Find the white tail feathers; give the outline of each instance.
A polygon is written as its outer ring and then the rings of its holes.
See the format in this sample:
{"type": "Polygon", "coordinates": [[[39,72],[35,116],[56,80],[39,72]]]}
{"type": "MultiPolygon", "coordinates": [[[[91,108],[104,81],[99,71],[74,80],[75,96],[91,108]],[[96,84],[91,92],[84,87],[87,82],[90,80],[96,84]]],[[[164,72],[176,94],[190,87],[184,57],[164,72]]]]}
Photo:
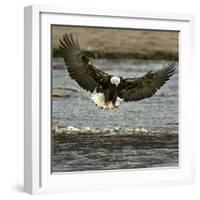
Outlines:
{"type": "Polygon", "coordinates": [[[91,98],[93,102],[94,102],[96,106],[100,108],[105,110],[106,109],[115,109],[119,107],[121,103],[122,99],[121,100],[118,96],[115,104],[114,106],[112,102],[112,101],[107,102],[106,104],[105,99],[105,98],[103,93],[96,93],[92,94],[91,98]]]}

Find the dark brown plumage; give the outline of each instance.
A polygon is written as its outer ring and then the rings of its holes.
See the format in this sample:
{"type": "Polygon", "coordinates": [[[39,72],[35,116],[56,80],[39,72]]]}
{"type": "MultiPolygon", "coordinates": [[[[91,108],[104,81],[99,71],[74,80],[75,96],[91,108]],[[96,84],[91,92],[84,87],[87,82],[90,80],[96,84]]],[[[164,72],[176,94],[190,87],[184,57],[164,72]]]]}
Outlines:
{"type": "Polygon", "coordinates": [[[90,60],[80,49],[78,42],[74,40],[71,34],[67,35],[66,33],[61,41],[60,39],[60,45],[59,45],[62,55],[67,66],[68,71],[72,79],[75,79],[80,86],[85,89],[91,92],[93,92],[98,86],[103,84],[109,81],[110,77],[108,74],[98,69],[90,63],[90,60]]]}
{"type": "Polygon", "coordinates": [[[118,92],[119,97],[124,99],[124,101],[136,101],[153,96],[158,89],[165,84],[173,74],[175,69],[175,63],[173,62],[169,64],[164,68],[154,73],[151,71],[139,78],[127,78],[122,81],[122,85],[121,86],[119,94],[118,92]]]}

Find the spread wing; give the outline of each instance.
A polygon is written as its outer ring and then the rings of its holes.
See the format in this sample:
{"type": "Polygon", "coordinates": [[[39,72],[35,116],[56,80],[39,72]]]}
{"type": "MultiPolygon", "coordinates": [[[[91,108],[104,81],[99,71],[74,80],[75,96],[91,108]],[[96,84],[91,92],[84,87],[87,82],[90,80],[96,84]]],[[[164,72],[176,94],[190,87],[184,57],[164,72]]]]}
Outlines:
{"type": "Polygon", "coordinates": [[[121,81],[120,90],[118,94],[118,96],[126,101],[136,101],[153,96],[158,89],[166,83],[173,74],[175,70],[175,63],[173,62],[169,64],[164,68],[154,73],[151,71],[139,78],[130,78],[124,79],[121,81]]]}
{"type": "Polygon", "coordinates": [[[79,46],[78,41],[73,39],[72,34],[65,34],[60,42],[59,46],[61,54],[63,57],[69,73],[72,79],[76,80],[77,83],[83,88],[91,92],[93,92],[97,87],[102,85],[109,81],[110,76],[106,73],[98,69],[94,66],[91,63],[89,58],[86,54],[82,52],[79,46]]]}

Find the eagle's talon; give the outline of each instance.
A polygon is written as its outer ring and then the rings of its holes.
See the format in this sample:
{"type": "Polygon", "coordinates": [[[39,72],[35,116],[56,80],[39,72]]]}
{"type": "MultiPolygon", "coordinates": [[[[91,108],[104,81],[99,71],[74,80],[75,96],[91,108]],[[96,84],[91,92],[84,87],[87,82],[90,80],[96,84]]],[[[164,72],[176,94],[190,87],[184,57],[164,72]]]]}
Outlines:
{"type": "Polygon", "coordinates": [[[108,106],[109,105],[109,101],[107,101],[106,103],[105,101],[105,106],[108,106]]]}

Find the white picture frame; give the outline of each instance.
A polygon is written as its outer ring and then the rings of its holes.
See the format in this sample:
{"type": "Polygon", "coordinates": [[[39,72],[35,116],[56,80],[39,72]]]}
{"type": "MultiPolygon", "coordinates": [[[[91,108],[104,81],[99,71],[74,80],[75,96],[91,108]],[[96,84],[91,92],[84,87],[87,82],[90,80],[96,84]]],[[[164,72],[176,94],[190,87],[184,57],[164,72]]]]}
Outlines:
{"type": "Polygon", "coordinates": [[[190,123],[192,120],[192,112],[189,105],[193,102],[189,94],[192,86],[187,80],[192,80],[194,73],[194,65],[193,61],[194,49],[194,17],[191,15],[164,13],[138,12],[133,11],[91,10],[76,8],[68,8],[52,6],[30,6],[25,8],[25,44],[24,48],[25,58],[24,64],[25,72],[25,117],[24,140],[24,191],[32,194],[79,191],[87,191],[99,189],[107,189],[130,188],[142,186],[184,184],[194,182],[194,134],[191,130],[190,123]],[[50,66],[50,58],[51,54],[50,39],[50,30],[51,24],[84,25],[114,27],[121,27],[143,29],[170,30],[180,31],[179,44],[179,63],[180,83],[179,98],[180,102],[179,109],[180,116],[179,120],[180,124],[179,137],[179,167],[170,169],[166,168],[156,169],[147,169],[127,170],[109,171],[64,173],[59,175],[51,174],[51,161],[50,157],[51,153],[50,108],[50,66]]]}

